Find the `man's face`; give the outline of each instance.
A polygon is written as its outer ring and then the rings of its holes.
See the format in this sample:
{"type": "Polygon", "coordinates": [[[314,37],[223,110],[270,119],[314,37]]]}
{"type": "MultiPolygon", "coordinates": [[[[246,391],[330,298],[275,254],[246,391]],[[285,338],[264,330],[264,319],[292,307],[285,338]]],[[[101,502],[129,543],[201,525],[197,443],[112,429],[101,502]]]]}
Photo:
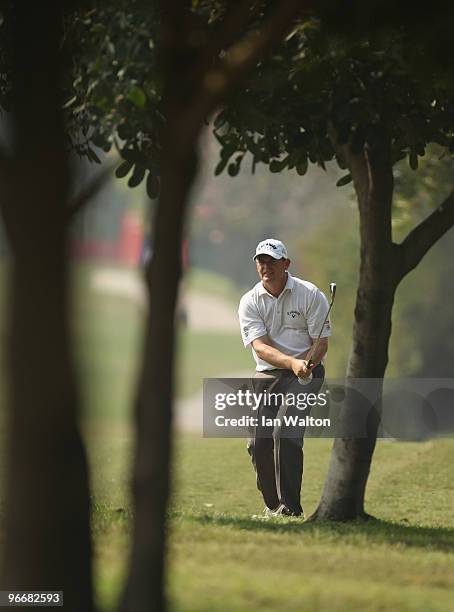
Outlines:
{"type": "Polygon", "coordinates": [[[280,259],[278,260],[268,255],[261,254],[256,257],[255,261],[258,274],[261,280],[265,282],[272,283],[282,282],[286,276],[286,272],[291,261],[287,259],[280,259]]]}

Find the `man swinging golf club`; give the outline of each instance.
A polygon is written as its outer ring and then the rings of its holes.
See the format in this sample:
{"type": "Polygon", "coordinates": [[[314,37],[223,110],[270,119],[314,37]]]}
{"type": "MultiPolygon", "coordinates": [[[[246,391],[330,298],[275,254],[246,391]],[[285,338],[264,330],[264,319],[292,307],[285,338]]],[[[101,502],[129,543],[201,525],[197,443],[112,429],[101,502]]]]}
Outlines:
{"type": "MultiPolygon", "coordinates": [[[[259,243],[253,258],[260,281],[240,299],[239,317],[243,342],[246,347],[251,346],[256,365],[256,373],[253,380],[254,391],[281,394],[318,393],[324,379],[324,368],[323,363],[328,347],[328,338],[331,334],[329,314],[335,296],[335,285],[330,286],[331,306],[321,291],[310,282],[292,277],[288,271],[290,263],[285,245],[281,241],[270,238],[259,243]]],[[[278,515],[301,516],[303,512],[300,501],[303,467],[303,448],[304,427],[291,428],[263,425],[263,417],[274,418],[293,411],[299,412],[296,407],[284,404],[271,406],[263,401],[256,414],[258,424],[255,428],[252,439],[248,440],[248,450],[256,471],[257,485],[263,496],[266,505],[265,515],[278,515]]]]}

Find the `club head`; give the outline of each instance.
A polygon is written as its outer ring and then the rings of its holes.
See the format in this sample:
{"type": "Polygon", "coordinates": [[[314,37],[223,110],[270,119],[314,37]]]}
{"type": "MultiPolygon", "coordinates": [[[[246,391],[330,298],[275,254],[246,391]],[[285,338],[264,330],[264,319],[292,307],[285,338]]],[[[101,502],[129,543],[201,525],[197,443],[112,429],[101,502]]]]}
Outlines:
{"type": "Polygon", "coordinates": [[[331,301],[334,301],[335,296],[337,287],[336,283],[330,283],[329,288],[331,299],[331,301]]]}

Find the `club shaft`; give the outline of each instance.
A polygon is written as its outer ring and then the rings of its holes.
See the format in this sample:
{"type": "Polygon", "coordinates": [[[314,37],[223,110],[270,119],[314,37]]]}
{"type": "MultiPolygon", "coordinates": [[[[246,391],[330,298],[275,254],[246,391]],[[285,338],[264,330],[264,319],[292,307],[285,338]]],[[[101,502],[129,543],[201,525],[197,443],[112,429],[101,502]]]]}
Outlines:
{"type": "Polygon", "coordinates": [[[324,320],[317,338],[311,347],[309,351],[307,362],[308,367],[312,367],[313,363],[311,359],[312,356],[316,350],[318,346],[321,336],[322,333],[329,316],[331,310],[334,303],[334,299],[333,299],[330,304],[329,308],[324,320]]]}

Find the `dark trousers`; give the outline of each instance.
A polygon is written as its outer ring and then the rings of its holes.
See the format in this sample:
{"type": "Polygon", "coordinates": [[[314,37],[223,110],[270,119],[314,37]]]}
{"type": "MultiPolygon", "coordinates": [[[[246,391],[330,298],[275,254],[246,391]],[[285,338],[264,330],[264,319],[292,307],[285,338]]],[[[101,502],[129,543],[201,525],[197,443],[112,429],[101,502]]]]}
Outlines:
{"type": "MultiPolygon", "coordinates": [[[[257,411],[258,424],[254,429],[253,438],[248,441],[248,450],[256,472],[257,486],[261,492],[266,505],[269,509],[275,509],[282,503],[295,515],[303,514],[300,499],[303,471],[303,443],[305,426],[286,426],[283,422],[283,415],[300,417],[309,416],[310,406],[302,410],[288,402],[281,403],[278,398],[277,402],[271,403],[262,401],[257,411]],[[274,420],[265,424],[262,418],[274,420]],[[281,425],[276,425],[276,418],[280,419],[281,425]]],[[[313,379],[309,385],[300,385],[295,375],[288,370],[274,370],[266,372],[257,372],[253,380],[254,393],[277,394],[287,396],[302,397],[301,394],[318,393],[323,383],[325,370],[320,363],[313,371],[313,379]]]]}

